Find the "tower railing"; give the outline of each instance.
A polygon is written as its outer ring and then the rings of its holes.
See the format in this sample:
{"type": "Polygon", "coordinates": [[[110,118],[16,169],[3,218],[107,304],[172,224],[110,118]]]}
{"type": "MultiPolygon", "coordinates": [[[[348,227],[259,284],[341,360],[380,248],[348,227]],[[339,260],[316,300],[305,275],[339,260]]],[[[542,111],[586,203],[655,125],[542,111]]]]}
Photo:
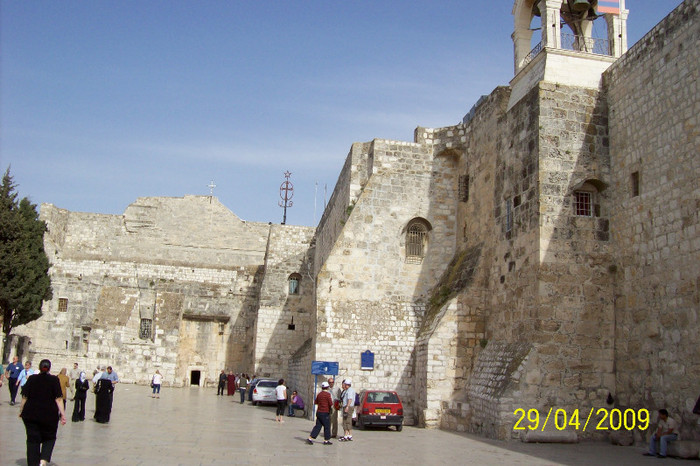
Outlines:
{"type": "Polygon", "coordinates": [[[588,37],[565,33],[561,33],[561,48],[564,49],[602,55],[611,55],[610,51],[609,40],[600,38],[588,37]]]}
{"type": "MultiPolygon", "coordinates": [[[[610,51],[610,43],[608,39],[588,37],[573,34],[561,33],[561,49],[576,51],[608,56],[612,55],[610,51]]],[[[522,64],[523,67],[530,63],[543,49],[545,45],[544,39],[536,45],[525,57],[522,64]]]]}
{"type": "Polygon", "coordinates": [[[544,41],[541,41],[530,51],[524,59],[522,65],[523,67],[530,63],[542,50],[544,46],[544,41]]]}

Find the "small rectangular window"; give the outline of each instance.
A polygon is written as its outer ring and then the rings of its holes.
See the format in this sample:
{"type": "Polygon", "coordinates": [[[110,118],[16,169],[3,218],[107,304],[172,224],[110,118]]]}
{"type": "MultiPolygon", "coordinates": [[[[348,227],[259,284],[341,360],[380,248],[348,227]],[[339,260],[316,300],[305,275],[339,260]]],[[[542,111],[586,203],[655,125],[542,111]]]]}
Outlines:
{"type": "Polygon", "coordinates": [[[469,198],[469,175],[460,175],[459,180],[459,200],[462,202],[467,202],[469,198]]]}
{"type": "Polygon", "coordinates": [[[574,215],[579,216],[592,217],[593,215],[592,193],[585,191],[576,191],[574,194],[574,215]]]}
{"type": "Polygon", "coordinates": [[[67,312],[68,299],[66,298],[59,298],[58,303],[58,311],[61,312],[67,312]]]}
{"type": "Polygon", "coordinates": [[[636,197],[639,196],[640,192],[640,180],[639,173],[638,171],[631,173],[631,187],[632,197],[636,197]]]}
{"type": "Polygon", "coordinates": [[[140,338],[143,339],[150,339],[152,336],[152,320],[150,319],[141,319],[140,326],[140,338]]]}
{"type": "Polygon", "coordinates": [[[512,230],[513,224],[513,210],[512,201],[513,200],[510,199],[506,200],[506,232],[510,232],[512,230]]]}

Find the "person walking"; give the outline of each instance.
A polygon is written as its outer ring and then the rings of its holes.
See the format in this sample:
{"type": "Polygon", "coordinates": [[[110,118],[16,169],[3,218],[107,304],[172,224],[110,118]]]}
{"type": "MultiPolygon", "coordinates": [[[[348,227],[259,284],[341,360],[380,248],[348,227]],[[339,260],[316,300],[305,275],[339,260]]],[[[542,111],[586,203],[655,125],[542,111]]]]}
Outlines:
{"type": "Polygon", "coordinates": [[[32,365],[31,361],[26,361],[24,365],[24,369],[20,373],[16,383],[17,386],[20,391],[20,394],[29,377],[35,374],[35,370],[31,367],[32,365]]]}
{"type": "Polygon", "coordinates": [[[80,378],[80,374],[82,371],[78,368],[78,364],[77,362],[73,364],[73,369],[71,369],[68,373],[70,380],[70,385],[71,395],[73,399],[75,395],[75,385],[76,381],[80,378]]]}
{"type": "Polygon", "coordinates": [[[18,385],[17,384],[19,376],[23,369],[23,367],[19,360],[18,356],[14,356],[11,363],[7,366],[5,373],[5,377],[8,382],[8,386],[10,394],[10,405],[15,405],[15,402],[18,389],[18,385]]]}
{"type": "Polygon", "coordinates": [[[330,387],[329,382],[323,382],[321,385],[322,391],[317,396],[315,400],[315,405],[317,406],[316,423],[306,441],[308,444],[313,445],[313,440],[316,439],[322,427],[324,431],[324,445],[332,445],[331,440],[330,411],[332,408],[333,401],[329,391],[330,387]]]}
{"type": "Polygon", "coordinates": [[[237,376],[232,372],[234,371],[229,371],[226,384],[227,384],[227,396],[233,396],[236,390],[236,384],[237,376]]]}
{"type": "Polygon", "coordinates": [[[96,396],[96,406],[94,418],[98,423],[107,423],[110,421],[112,405],[112,393],[114,388],[113,383],[108,377],[106,371],[98,381],[94,389],[96,396]]]}
{"type": "Polygon", "coordinates": [[[238,382],[238,389],[240,393],[240,404],[243,404],[245,400],[245,396],[247,388],[247,386],[249,382],[247,374],[244,373],[240,375],[238,382]]]}
{"type": "Polygon", "coordinates": [[[70,378],[72,383],[73,383],[80,378],[80,375],[83,371],[77,366],[79,366],[77,362],[76,361],[73,365],[73,369],[70,370],[68,374],[70,378]]]}
{"type": "Polygon", "coordinates": [[[276,420],[281,423],[285,421],[283,419],[285,407],[287,403],[287,388],[284,384],[284,379],[279,379],[278,385],[275,389],[277,403],[276,420]]]}
{"type": "Polygon", "coordinates": [[[92,383],[93,385],[93,390],[95,390],[98,382],[102,377],[103,374],[105,373],[106,369],[103,365],[101,368],[99,366],[93,373],[92,383]]]}
{"type": "Polygon", "coordinates": [[[224,389],[226,385],[227,381],[227,376],[224,370],[221,370],[218,380],[218,383],[217,396],[221,395],[222,397],[224,394],[224,389]]]}
{"type": "Polygon", "coordinates": [[[87,395],[89,388],[89,383],[87,378],[85,372],[80,372],[80,373],[74,384],[75,393],[74,398],[74,408],[72,416],[72,422],[85,421],[85,406],[87,395]]]}
{"type": "Polygon", "coordinates": [[[62,392],[58,378],[50,374],[51,362],[45,358],[39,365],[40,373],[35,376],[28,378],[23,388],[19,417],[24,421],[27,438],[27,466],[49,465],[56,440],[56,435],[59,421],[65,426],[66,419],[62,401],[62,392]]]}
{"type": "Polygon", "coordinates": [[[158,369],[156,370],[154,375],[153,375],[151,383],[152,387],[152,398],[159,398],[160,389],[162,384],[162,376],[158,369]]]}
{"type": "Polygon", "coordinates": [[[355,402],[355,392],[351,385],[353,381],[349,378],[343,381],[342,404],[342,412],[344,436],[339,439],[341,441],[352,441],[352,420],[355,402]]]}
{"type": "Polygon", "coordinates": [[[329,392],[331,395],[333,401],[333,405],[330,412],[330,420],[332,433],[331,434],[331,438],[337,438],[338,428],[338,413],[341,407],[341,387],[334,387],[334,378],[332,377],[328,379],[329,388],[329,392]]]}
{"type": "Polygon", "coordinates": [[[57,377],[58,377],[62,392],[64,411],[65,411],[66,406],[67,394],[70,389],[70,380],[67,374],[67,369],[63,367],[57,377]]]}

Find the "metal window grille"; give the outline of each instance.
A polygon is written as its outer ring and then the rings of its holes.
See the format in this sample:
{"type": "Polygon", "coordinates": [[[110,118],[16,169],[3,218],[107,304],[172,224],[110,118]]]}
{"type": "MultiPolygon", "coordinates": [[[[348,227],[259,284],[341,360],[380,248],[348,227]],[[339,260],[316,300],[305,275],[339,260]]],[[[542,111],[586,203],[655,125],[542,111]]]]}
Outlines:
{"type": "Polygon", "coordinates": [[[426,227],[423,224],[415,223],[410,225],[407,232],[406,245],[406,263],[412,263],[419,264],[421,263],[425,253],[425,246],[427,231],[426,227]]]}
{"type": "Polygon", "coordinates": [[[141,319],[140,324],[140,338],[143,339],[150,339],[152,336],[152,319],[141,319]]]}
{"type": "Polygon", "coordinates": [[[574,214],[578,216],[593,217],[592,193],[584,191],[578,191],[574,193],[574,214]]]}
{"type": "Polygon", "coordinates": [[[289,279],[289,294],[295,295],[299,294],[299,282],[298,278],[294,277],[293,277],[289,279]]]}
{"type": "Polygon", "coordinates": [[[58,303],[58,311],[61,312],[67,312],[68,299],[66,298],[59,298],[58,303]]]}
{"type": "Polygon", "coordinates": [[[469,175],[461,175],[459,178],[459,200],[462,202],[467,202],[469,198],[469,175]]]}

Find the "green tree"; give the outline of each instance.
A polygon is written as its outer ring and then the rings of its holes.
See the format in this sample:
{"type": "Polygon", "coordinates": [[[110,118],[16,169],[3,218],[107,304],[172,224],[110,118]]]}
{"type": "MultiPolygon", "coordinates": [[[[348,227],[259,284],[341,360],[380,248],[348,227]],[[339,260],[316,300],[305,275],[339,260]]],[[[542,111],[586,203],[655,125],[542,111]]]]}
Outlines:
{"type": "Polygon", "coordinates": [[[6,354],[6,345],[13,328],[37,319],[41,316],[42,303],[52,298],[51,282],[48,273],[50,264],[43,247],[43,235],[47,231],[46,224],[40,220],[36,207],[25,197],[18,202],[18,195],[8,166],[0,186],[0,314],[5,341],[2,355],[6,354]]]}

